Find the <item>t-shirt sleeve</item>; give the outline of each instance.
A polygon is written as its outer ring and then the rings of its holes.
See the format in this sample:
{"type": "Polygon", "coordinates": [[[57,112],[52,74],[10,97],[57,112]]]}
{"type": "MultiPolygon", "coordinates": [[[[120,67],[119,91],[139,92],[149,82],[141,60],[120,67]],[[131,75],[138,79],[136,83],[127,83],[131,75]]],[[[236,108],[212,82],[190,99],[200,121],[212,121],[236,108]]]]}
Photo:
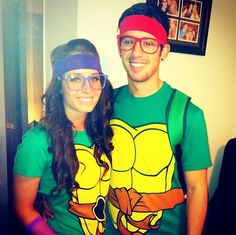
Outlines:
{"type": "Polygon", "coordinates": [[[19,174],[23,176],[30,177],[41,177],[46,169],[47,169],[49,163],[47,147],[44,142],[42,133],[40,134],[30,130],[23,136],[22,143],[18,146],[16,155],[14,161],[14,168],[13,170],[15,174],[19,174]]]}
{"type": "Polygon", "coordinates": [[[198,170],[207,168],[211,166],[211,162],[210,155],[208,140],[206,125],[204,116],[203,111],[196,106],[192,103],[190,103],[189,107],[188,107],[185,133],[182,145],[182,162],[184,171],[198,170]]]}

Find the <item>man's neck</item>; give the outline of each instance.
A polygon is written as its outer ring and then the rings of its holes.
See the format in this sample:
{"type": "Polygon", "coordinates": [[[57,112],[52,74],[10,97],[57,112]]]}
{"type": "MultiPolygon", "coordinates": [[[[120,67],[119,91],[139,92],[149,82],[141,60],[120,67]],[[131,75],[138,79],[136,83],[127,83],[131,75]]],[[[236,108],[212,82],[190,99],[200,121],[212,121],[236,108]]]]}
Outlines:
{"type": "Polygon", "coordinates": [[[128,85],[129,85],[129,89],[132,95],[136,97],[144,97],[149,96],[155,93],[162,87],[163,83],[163,81],[158,78],[154,81],[147,80],[147,81],[140,82],[136,82],[129,80],[128,85]]]}

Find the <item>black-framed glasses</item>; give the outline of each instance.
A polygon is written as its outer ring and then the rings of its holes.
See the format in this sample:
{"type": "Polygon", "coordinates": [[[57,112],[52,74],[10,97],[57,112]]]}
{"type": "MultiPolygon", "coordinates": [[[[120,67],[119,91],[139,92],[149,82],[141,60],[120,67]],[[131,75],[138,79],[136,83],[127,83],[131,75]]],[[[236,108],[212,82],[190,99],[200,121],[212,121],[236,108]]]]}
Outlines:
{"type": "Polygon", "coordinates": [[[62,79],[66,81],[67,86],[69,90],[74,91],[78,91],[83,89],[86,81],[89,83],[90,87],[96,90],[101,90],[105,87],[107,78],[107,75],[96,73],[93,74],[88,76],[83,76],[82,74],[78,73],[74,73],[70,74],[64,74],[62,77],[62,79]]]}
{"type": "Polygon", "coordinates": [[[139,42],[140,46],[142,51],[149,54],[153,54],[157,52],[159,45],[160,45],[157,39],[153,38],[147,37],[138,38],[133,36],[127,35],[120,37],[119,49],[125,51],[133,50],[137,42],[139,42]]]}

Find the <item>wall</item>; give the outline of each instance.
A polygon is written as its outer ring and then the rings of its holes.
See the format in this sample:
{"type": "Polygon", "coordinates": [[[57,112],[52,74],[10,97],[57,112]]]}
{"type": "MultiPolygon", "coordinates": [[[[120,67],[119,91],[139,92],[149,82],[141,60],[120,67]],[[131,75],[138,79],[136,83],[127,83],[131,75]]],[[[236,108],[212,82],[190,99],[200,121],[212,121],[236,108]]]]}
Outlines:
{"type": "MultiPolygon", "coordinates": [[[[218,175],[224,147],[228,139],[236,136],[236,112],[234,100],[236,100],[235,63],[236,48],[235,44],[236,32],[235,27],[236,25],[234,16],[236,9],[236,1],[232,0],[225,1],[219,0],[213,0],[206,54],[206,56],[200,56],[176,53],[171,53],[165,62],[162,63],[160,74],[162,79],[192,96],[192,101],[204,110],[208,129],[209,141],[211,154],[213,165],[209,172],[210,195],[212,195],[218,181],[218,175]]],[[[89,0],[78,0],[78,37],[84,37],[89,39],[95,43],[100,54],[104,72],[108,74],[112,82],[115,87],[126,83],[126,75],[123,69],[117,52],[116,43],[116,32],[117,22],[122,11],[129,6],[138,1],[126,0],[114,0],[110,1],[104,0],[97,1],[89,0]]]]}
{"type": "MultiPolygon", "coordinates": [[[[108,74],[111,81],[114,87],[117,87],[123,84],[127,81],[125,72],[122,66],[121,61],[118,55],[116,40],[117,30],[117,23],[121,13],[132,4],[139,2],[134,0],[114,0],[110,1],[102,0],[98,1],[88,0],[78,0],[78,23],[77,36],[80,38],[86,38],[92,41],[96,46],[98,50],[102,64],[103,69],[104,73],[108,74]]],[[[146,2],[145,0],[141,0],[140,2],[146,2]]]]}
{"type": "Polygon", "coordinates": [[[51,78],[50,54],[53,49],[60,44],[65,43],[71,39],[76,37],[77,32],[76,31],[78,19],[77,21],[77,10],[78,0],[49,0],[51,1],[44,0],[44,43],[43,41],[44,47],[44,69],[45,67],[44,74],[44,84],[46,88],[51,78]]]}
{"type": "Polygon", "coordinates": [[[26,40],[26,48],[27,82],[28,108],[28,123],[30,124],[34,121],[39,121],[41,116],[42,108],[42,103],[40,98],[43,92],[43,79],[42,81],[43,73],[43,14],[43,0],[27,0],[27,10],[26,19],[27,23],[26,25],[27,29],[26,40]]]}

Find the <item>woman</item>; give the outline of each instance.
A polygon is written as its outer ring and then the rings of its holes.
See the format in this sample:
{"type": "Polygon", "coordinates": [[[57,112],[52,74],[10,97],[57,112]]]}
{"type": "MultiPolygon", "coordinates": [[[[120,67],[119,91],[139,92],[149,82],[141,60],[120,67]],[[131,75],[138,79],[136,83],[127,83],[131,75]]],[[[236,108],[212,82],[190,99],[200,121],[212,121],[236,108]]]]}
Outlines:
{"type": "Polygon", "coordinates": [[[162,0],[161,3],[161,10],[166,13],[168,9],[168,5],[167,0],[162,0]]]}
{"type": "Polygon", "coordinates": [[[176,0],[172,0],[168,8],[168,12],[167,13],[171,15],[178,16],[179,12],[178,14],[178,1],[176,0]]]}
{"type": "Polygon", "coordinates": [[[84,39],[75,39],[54,49],[51,55],[53,74],[51,82],[46,92],[42,97],[45,105],[45,114],[40,121],[39,125],[30,130],[25,134],[22,142],[18,148],[15,160],[14,171],[14,201],[16,212],[25,227],[27,232],[34,235],[45,234],[49,235],[56,234],[64,235],[93,234],[103,234],[105,225],[105,200],[109,187],[112,145],[111,140],[113,133],[109,123],[109,119],[112,112],[112,87],[106,76],[102,72],[97,51],[92,43],[84,39]],[[54,213],[54,220],[48,219],[48,224],[44,221],[34,206],[35,199],[38,192],[44,195],[54,213]],[[71,202],[77,206],[70,207],[71,202]]]}
{"type": "Polygon", "coordinates": [[[189,3],[189,5],[184,6],[184,8],[182,12],[182,17],[190,18],[192,14],[193,10],[193,4],[191,3],[189,3]]]}
{"type": "Polygon", "coordinates": [[[190,19],[195,20],[200,20],[200,16],[199,16],[197,3],[194,3],[191,16],[190,15],[190,19]]]}

